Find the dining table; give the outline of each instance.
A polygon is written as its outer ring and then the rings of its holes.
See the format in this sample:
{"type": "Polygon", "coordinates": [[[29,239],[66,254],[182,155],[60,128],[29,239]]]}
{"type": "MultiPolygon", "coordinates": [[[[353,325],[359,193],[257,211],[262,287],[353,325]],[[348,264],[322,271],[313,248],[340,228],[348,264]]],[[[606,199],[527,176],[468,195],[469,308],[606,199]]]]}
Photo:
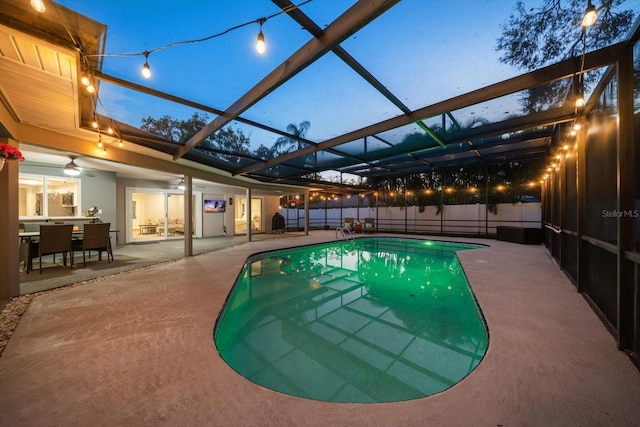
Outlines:
{"type": "MultiPolygon", "coordinates": [[[[31,260],[32,254],[30,253],[32,245],[31,244],[34,238],[40,237],[40,231],[20,231],[19,234],[20,244],[24,243],[26,253],[20,253],[20,261],[24,260],[26,265],[25,268],[31,270],[31,260]]],[[[72,232],[73,239],[81,240],[83,233],[83,228],[74,228],[72,232]]],[[[119,232],[119,229],[110,229],[109,232],[111,233],[115,233],[119,232]]],[[[109,245],[111,245],[111,241],[109,238],[109,245]]]]}

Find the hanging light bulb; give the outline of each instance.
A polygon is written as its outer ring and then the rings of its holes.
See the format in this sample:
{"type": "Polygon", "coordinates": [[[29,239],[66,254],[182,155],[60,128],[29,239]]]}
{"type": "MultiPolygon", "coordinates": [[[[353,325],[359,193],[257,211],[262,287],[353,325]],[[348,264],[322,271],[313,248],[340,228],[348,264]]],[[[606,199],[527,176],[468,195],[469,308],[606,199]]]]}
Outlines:
{"type": "Polygon", "coordinates": [[[259,54],[263,54],[266,50],[265,38],[262,32],[262,25],[266,22],[266,18],[261,18],[256,22],[258,22],[260,26],[260,30],[258,35],[257,38],[256,46],[256,50],[259,54]]]}
{"type": "Polygon", "coordinates": [[[585,101],[583,97],[582,96],[578,96],[575,101],[575,105],[577,108],[581,108],[584,107],[585,103],[585,101]]]}
{"type": "Polygon", "coordinates": [[[33,9],[39,13],[44,13],[46,10],[46,6],[43,0],[31,0],[30,3],[33,9]]]}
{"type": "Polygon", "coordinates": [[[115,132],[114,131],[111,125],[110,124],[107,130],[107,133],[111,135],[115,132]]]}
{"type": "Polygon", "coordinates": [[[104,145],[101,139],[101,135],[99,135],[99,137],[98,144],[97,144],[99,148],[103,148],[104,146],[104,145]]]}
{"type": "Polygon", "coordinates": [[[124,144],[121,138],[118,143],[118,145],[121,149],[124,145],[124,144]]]}
{"type": "Polygon", "coordinates": [[[178,190],[183,191],[185,190],[184,178],[182,178],[177,187],[178,190]]]}
{"type": "Polygon", "coordinates": [[[583,18],[582,22],[582,26],[585,27],[589,27],[594,25],[597,19],[597,12],[596,8],[591,2],[591,0],[588,0],[588,5],[583,18]]]}
{"type": "Polygon", "coordinates": [[[92,128],[97,129],[99,126],[97,119],[97,117],[95,113],[94,113],[92,122],[91,123],[92,128]]]}
{"type": "Polygon", "coordinates": [[[145,63],[143,66],[141,73],[143,77],[147,79],[151,77],[151,72],[150,67],[148,63],[148,57],[149,53],[150,52],[146,51],[143,53],[145,57],[145,63]]]}
{"type": "Polygon", "coordinates": [[[96,92],[95,91],[95,87],[91,84],[89,84],[86,88],[87,92],[92,93],[96,92]]]}
{"type": "Polygon", "coordinates": [[[91,82],[87,75],[83,75],[81,78],[81,82],[85,87],[89,86],[91,82]]]}

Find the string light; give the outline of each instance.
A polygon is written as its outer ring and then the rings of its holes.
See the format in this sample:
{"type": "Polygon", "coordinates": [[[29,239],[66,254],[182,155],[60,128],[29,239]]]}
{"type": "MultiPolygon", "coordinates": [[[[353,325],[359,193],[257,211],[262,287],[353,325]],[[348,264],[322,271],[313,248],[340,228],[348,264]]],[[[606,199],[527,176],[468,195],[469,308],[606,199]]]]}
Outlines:
{"type": "MultiPolygon", "coordinates": [[[[240,28],[258,23],[262,26],[267,20],[282,14],[288,13],[305,5],[313,0],[306,0],[296,5],[292,4],[271,15],[254,20],[249,21],[229,28],[223,31],[203,38],[174,42],[163,46],[137,53],[113,53],[91,54],[82,54],[84,59],[91,57],[120,57],[145,56],[145,64],[142,70],[143,76],[150,79],[151,73],[148,61],[149,54],[170,48],[186,44],[198,43],[210,40],[221,36],[240,28]]],[[[266,49],[264,42],[264,35],[261,30],[258,36],[258,42],[266,49]]]]}
{"type": "Polygon", "coordinates": [[[256,51],[260,54],[264,54],[266,50],[266,47],[264,35],[262,31],[262,25],[266,22],[266,18],[261,18],[256,21],[260,24],[260,29],[259,33],[257,37],[256,47],[256,51]]]}
{"type": "Polygon", "coordinates": [[[589,27],[594,25],[597,19],[597,12],[596,8],[591,2],[591,0],[588,0],[588,5],[583,18],[582,22],[582,26],[585,27],[589,27]]]}
{"type": "Polygon", "coordinates": [[[43,0],[31,0],[30,3],[33,9],[39,13],[44,13],[46,10],[46,6],[43,0]]]}
{"type": "Polygon", "coordinates": [[[148,63],[148,57],[149,53],[148,51],[144,51],[143,53],[145,58],[145,63],[143,66],[141,73],[144,78],[149,79],[151,76],[151,72],[150,67],[148,63]]]}

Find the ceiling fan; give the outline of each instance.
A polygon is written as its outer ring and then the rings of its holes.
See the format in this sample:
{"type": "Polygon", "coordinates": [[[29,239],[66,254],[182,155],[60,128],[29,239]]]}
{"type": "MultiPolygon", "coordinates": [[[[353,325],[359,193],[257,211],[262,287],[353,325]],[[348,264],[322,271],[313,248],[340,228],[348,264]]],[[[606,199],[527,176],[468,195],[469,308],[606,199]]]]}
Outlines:
{"type": "Polygon", "coordinates": [[[69,155],[70,162],[65,165],[63,170],[65,175],[72,177],[79,176],[82,171],[85,174],[90,177],[94,177],[94,175],[88,173],[75,163],[75,159],[79,157],[74,155],[69,155]]]}

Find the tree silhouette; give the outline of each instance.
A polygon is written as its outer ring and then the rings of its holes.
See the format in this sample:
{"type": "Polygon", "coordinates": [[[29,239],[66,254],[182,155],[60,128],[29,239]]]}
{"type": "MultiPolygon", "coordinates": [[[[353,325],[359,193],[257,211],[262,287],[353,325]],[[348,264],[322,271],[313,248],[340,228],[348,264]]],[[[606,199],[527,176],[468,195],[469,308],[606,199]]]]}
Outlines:
{"type": "MultiPolygon", "coordinates": [[[[273,146],[274,151],[281,154],[298,150],[304,147],[304,144],[298,139],[287,136],[282,136],[277,139],[273,146]]],[[[291,135],[300,138],[304,138],[307,131],[310,127],[310,121],[302,121],[299,125],[291,124],[287,125],[287,132],[291,135]]]]}
{"type": "MultiPolygon", "coordinates": [[[[634,21],[636,14],[633,10],[621,10],[624,0],[602,0],[597,9],[598,18],[594,27],[584,28],[581,23],[586,7],[586,0],[544,0],[541,6],[526,9],[522,1],[516,2],[515,11],[501,27],[502,34],[497,40],[496,50],[503,52],[500,61],[520,69],[530,71],[572,57],[578,57],[585,52],[595,50],[612,44],[620,40],[629,30],[634,21]]],[[[563,101],[571,87],[571,81],[559,81],[546,84],[526,91],[521,97],[524,113],[531,113],[544,110],[563,101]]],[[[586,88],[592,87],[600,77],[600,72],[585,73],[583,81],[586,88]]]]}
{"type": "MultiPolygon", "coordinates": [[[[541,6],[527,10],[521,0],[516,3],[515,12],[511,14],[506,23],[501,26],[502,34],[497,40],[496,51],[502,51],[501,62],[529,71],[554,63],[567,58],[582,55],[583,29],[581,22],[588,3],[584,0],[544,0],[541,6]]],[[[597,8],[598,18],[595,25],[588,30],[588,36],[585,41],[587,51],[599,49],[620,40],[629,30],[636,15],[633,10],[618,10],[623,4],[624,0],[603,0],[597,8]]]]}

